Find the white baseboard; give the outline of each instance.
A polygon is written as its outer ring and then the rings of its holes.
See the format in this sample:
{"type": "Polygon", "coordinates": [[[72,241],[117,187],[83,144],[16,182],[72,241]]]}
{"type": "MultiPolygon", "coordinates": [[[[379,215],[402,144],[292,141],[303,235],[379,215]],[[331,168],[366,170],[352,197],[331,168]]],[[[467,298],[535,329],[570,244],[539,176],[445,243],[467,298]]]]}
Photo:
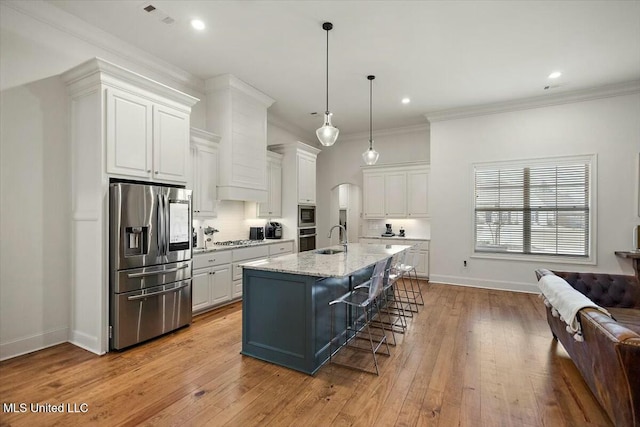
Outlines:
{"type": "Polygon", "coordinates": [[[77,331],[71,331],[69,338],[69,342],[79,347],[98,355],[105,354],[101,350],[97,337],[91,336],[81,332],[77,331]]]}
{"type": "Polygon", "coordinates": [[[0,344],[0,360],[4,360],[8,359],[39,350],[68,341],[69,335],[69,328],[61,328],[55,330],[44,332],[41,334],[34,335],[13,341],[0,344]]]}
{"type": "Polygon", "coordinates": [[[429,281],[433,283],[439,283],[451,285],[474,287],[478,288],[489,289],[538,294],[540,292],[538,288],[535,284],[520,282],[512,282],[492,280],[478,279],[465,277],[441,275],[431,275],[429,281]]]}

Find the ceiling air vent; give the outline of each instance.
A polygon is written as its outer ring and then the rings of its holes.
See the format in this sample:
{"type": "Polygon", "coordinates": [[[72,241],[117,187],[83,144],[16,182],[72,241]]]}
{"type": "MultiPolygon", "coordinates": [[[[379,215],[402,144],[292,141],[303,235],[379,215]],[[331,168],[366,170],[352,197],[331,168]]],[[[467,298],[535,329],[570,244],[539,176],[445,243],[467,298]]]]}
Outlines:
{"type": "Polygon", "coordinates": [[[148,6],[143,7],[143,10],[157,18],[160,21],[166,24],[171,24],[175,22],[175,20],[166,13],[160,9],[157,8],[151,4],[146,5],[148,6]]]}

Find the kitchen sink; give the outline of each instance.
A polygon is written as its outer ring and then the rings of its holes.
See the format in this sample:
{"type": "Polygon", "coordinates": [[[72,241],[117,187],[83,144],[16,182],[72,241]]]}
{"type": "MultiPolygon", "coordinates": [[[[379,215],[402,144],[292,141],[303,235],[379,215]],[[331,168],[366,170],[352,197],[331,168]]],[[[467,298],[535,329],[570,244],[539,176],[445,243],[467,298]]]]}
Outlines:
{"type": "Polygon", "coordinates": [[[320,254],[325,254],[330,255],[344,252],[343,250],[333,249],[323,249],[321,250],[316,250],[315,253],[320,254]]]}

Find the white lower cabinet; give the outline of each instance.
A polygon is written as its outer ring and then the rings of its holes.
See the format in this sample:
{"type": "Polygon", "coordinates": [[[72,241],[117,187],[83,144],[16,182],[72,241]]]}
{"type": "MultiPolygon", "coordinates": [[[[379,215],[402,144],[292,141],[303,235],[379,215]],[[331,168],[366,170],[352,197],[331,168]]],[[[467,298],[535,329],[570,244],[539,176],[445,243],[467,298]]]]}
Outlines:
{"type": "Polygon", "coordinates": [[[365,244],[404,245],[415,245],[417,250],[416,261],[416,272],[419,277],[429,278],[429,248],[430,240],[417,240],[413,239],[411,240],[399,238],[386,239],[384,238],[360,238],[358,243],[365,244]]]}
{"type": "Polygon", "coordinates": [[[284,241],[241,248],[209,252],[194,255],[193,260],[192,289],[192,311],[196,314],[225,304],[236,300],[242,297],[242,269],[241,264],[293,253],[293,241],[284,241]]]}
{"type": "Polygon", "coordinates": [[[232,299],[231,283],[232,277],[231,251],[221,251],[195,255],[193,258],[192,291],[192,312],[198,312],[222,304],[232,299]]]}
{"type": "Polygon", "coordinates": [[[267,258],[269,253],[269,248],[266,246],[260,246],[237,249],[233,250],[233,272],[232,281],[233,279],[232,288],[232,298],[238,298],[242,296],[242,269],[241,264],[252,261],[256,261],[267,258]]]}

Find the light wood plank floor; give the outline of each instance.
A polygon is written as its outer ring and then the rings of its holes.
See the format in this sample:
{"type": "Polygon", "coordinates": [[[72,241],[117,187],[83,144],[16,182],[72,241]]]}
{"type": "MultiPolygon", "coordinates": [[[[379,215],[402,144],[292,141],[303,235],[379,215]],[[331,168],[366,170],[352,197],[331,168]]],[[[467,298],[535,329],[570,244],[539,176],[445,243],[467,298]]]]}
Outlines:
{"type": "Polygon", "coordinates": [[[334,365],[326,365],[313,377],[241,355],[241,305],[237,304],[195,318],[192,326],[124,352],[115,352],[99,357],[69,344],[64,344],[0,363],[0,399],[2,403],[88,404],[87,413],[1,413],[0,426],[108,425],[315,426],[611,426],[609,421],[560,344],[553,341],[545,320],[542,302],[534,295],[424,283],[425,305],[409,323],[408,331],[391,350],[391,357],[381,357],[380,377],[334,365]]]}

